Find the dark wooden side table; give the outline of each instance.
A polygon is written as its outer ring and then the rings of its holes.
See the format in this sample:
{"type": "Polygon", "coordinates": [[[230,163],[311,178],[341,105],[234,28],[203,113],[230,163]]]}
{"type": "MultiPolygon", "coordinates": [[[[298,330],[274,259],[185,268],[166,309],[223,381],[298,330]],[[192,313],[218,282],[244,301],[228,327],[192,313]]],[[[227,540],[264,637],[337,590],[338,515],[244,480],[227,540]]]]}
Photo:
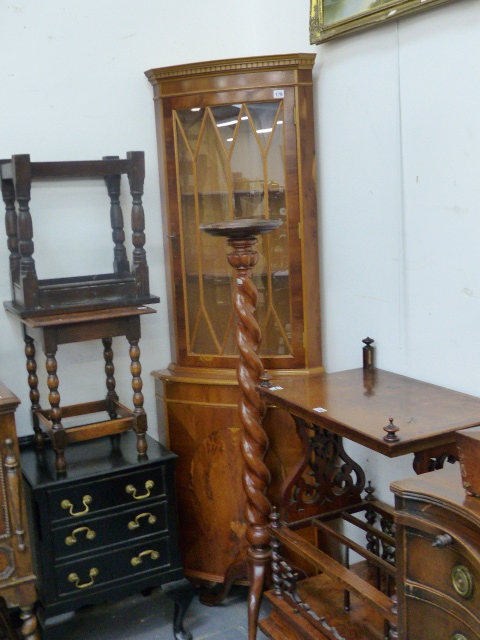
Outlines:
{"type": "MultiPolygon", "coordinates": [[[[32,442],[22,448],[21,457],[29,521],[34,542],[34,564],[36,572],[40,622],[43,627],[43,639],[48,640],[49,619],[60,614],[77,610],[82,606],[117,600],[156,586],[169,585],[184,579],[178,547],[178,536],[174,489],[174,471],[176,456],[147,435],[148,455],[139,457],[136,446],[136,436],[132,431],[123,434],[72,444],[69,450],[70,461],[67,471],[59,478],[56,469],[54,452],[48,447],[38,451],[32,442]]],[[[188,640],[192,636],[183,629],[183,616],[193,595],[193,588],[175,590],[166,589],[166,593],[176,601],[174,629],[176,640],[188,640]]]]}
{"type": "Polygon", "coordinates": [[[26,318],[18,317],[23,327],[33,424],[37,446],[42,448],[45,434],[50,437],[56,456],[56,470],[62,473],[66,468],[65,449],[68,443],[86,440],[133,429],[137,436],[137,452],[144,455],[147,449],[145,434],[147,430],[147,420],[143,405],[143,401],[139,342],[141,335],[140,316],[156,312],[152,308],[141,306],[63,313],[26,318]],[[61,407],[56,355],[59,345],[86,341],[96,339],[103,341],[107,393],[104,400],[61,407]],[[125,336],[129,342],[134,410],[130,410],[120,402],[115,389],[112,337],[125,336]],[[50,408],[42,411],[38,386],[35,340],[40,343],[45,354],[50,408]],[[105,414],[97,421],[65,428],[62,421],[67,418],[77,418],[96,413],[105,414]]]}
{"type": "Polygon", "coordinates": [[[457,430],[478,425],[480,421],[480,399],[382,370],[356,369],[306,378],[272,380],[271,388],[258,387],[261,396],[269,404],[286,410],[292,416],[303,444],[303,454],[295,470],[284,484],[279,504],[281,515],[274,513],[270,529],[273,536],[272,566],[274,589],[266,594],[273,606],[272,614],[259,625],[269,637],[282,640],[330,638],[339,637],[352,638],[362,628],[367,637],[377,637],[370,627],[375,615],[380,636],[397,638],[395,602],[390,600],[394,590],[389,586],[383,591],[378,575],[387,575],[387,586],[395,579],[392,527],[393,513],[389,506],[374,500],[366,483],[363,469],[348,456],[343,446],[344,437],[388,457],[413,454],[413,466],[417,473],[443,467],[445,460],[454,461],[456,457],[455,434],[457,430]],[[367,547],[365,552],[353,543],[351,547],[371,563],[377,562],[379,573],[372,584],[349,570],[348,566],[337,561],[298,534],[301,529],[325,533],[346,547],[351,543],[341,531],[328,529],[329,517],[358,526],[366,533],[367,547]],[[292,552],[315,567],[322,575],[305,579],[288,565],[281,549],[292,552]],[[344,609],[344,592],[348,594],[350,617],[338,613],[344,609]],[[332,584],[344,586],[336,591],[339,599],[334,601],[332,584]],[[360,599],[350,607],[350,592],[360,599]],[[356,514],[365,510],[365,521],[360,521],[356,514]],[[365,489],[367,498],[360,497],[365,489]]]}

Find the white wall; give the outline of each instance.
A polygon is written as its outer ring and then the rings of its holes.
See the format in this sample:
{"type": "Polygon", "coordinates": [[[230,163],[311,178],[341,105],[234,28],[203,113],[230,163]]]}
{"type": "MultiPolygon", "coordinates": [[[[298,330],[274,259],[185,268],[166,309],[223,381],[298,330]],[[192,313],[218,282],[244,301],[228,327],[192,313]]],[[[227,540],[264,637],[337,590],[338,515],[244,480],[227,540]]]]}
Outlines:
{"type": "MultiPolygon", "coordinates": [[[[163,439],[156,429],[153,383],[149,371],[168,366],[169,354],[152,90],[143,73],[148,68],[219,58],[306,51],[316,51],[315,77],[319,207],[321,233],[324,364],[329,371],[361,366],[361,340],[368,335],[375,339],[377,366],[480,396],[480,253],[477,249],[480,232],[480,69],[480,2],[463,0],[313,48],[308,43],[309,0],[246,0],[238,4],[209,0],[199,3],[169,3],[152,0],[16,1],[0,0],[0,157],[29,152],[34,160],[89,159],[140,149],[146,152],[147,170],[144,201],[151,289],[162,297],[155,316],[144,317],[141,346],[145,398],[151,433],[163,439]]],[[[92,208],[80,209],[84,226],[62,192],[37,191],[32,205],[40,271],[40,251],[50,243],[50,255],[77,274],[105,271],[103,244],[110,245],[99,192],[92,190],[92,208]],[[51,235],[55,223],[46,199],[62,203],[62,216],[72,216],[76,245],[69,247],[51,235]],[[45,237],[38,218],[50,231],[45,237]],[[85,263],[87,247],[95,247],[85,263]]],[[[103,396],[103,364],[98,345],[62,346],[58,355],[61,393],[63,403],[103,396]]],[[[29,434],[28,395],[19,322],[0,312],[0,377],[23,401],[17,414],[20,434],[29,434]]],[[[358,449],[369,475],[383,483],[391,477],[411,474],[410,460],[389,464],[358,449]]],[[[114,341],[119,395],[126,400],[131,394],[126,343],[114,341]]],[[[0,300],[10,299],[6,242],[0,244],[0,300]]]]}

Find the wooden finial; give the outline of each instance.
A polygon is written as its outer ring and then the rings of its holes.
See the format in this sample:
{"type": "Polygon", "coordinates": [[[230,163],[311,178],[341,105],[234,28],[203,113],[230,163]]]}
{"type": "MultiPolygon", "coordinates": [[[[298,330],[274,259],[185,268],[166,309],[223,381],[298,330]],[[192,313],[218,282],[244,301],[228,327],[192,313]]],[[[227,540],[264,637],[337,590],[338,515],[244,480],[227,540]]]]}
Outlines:
{"type": "Polygon", "coordinates": [[[373,355],[374,351],[372,346],[371,346],[374,340],[368,337],[362,340],[365,345],[363,348],[363,368],[367,370],[372,370],[374,367],[373,355]]]}
{"type": "Polygon", "coordinates": [[[271,383],[272,377],[270,374],[269,375],[265,369],[262,374],[261,374],[259,378],[260,382],[260,386],[265,388],[269,388],[273,385],[271,383]]]}
{"type": "Polygon", "coordinates": [[[399,441],[400,439],[396,434],[397,431],[399,431],[399,427],[395,426],[393,423],[393,418],[389,418],[389,424],[382,429],[386,431],[387,435],[383,437],[383,440],[390,443],[399,441]]]}

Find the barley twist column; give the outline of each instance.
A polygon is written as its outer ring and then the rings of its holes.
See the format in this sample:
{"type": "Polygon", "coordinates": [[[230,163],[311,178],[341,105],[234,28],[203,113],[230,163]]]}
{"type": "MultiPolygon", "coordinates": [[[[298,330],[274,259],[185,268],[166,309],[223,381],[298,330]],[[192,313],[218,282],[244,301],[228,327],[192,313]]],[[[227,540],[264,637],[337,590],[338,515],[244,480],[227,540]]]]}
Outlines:
{"type": "Polygon", "coordinates": [[[256,308],[258,293],[252,279],[252,271],[258,259],[258,252],[253,248],[257,241],[256,235],[270,232],[283,223],[279,220],[251,219],[239,219],[231,221],[200,226],[202,230],[212,235],[224,236],[233,250],[227,257],[229,264],[235,269],[233,303],[237,316],[235,338],[239,353],[237,368],[237,379],[240,387],[239,414],[243,430],[241,449],[244,462],[243,485],[246,496],[245,517],[247,524],[246,538],[249,544],[247,559],[250,585],[248,601],[248,640],[255,640],[259,610],[267,565],[271,557],[269,525],[270,505],[266,496],[270,475],[264,459],[268,446],[268,440],[261,423],[265,412],[265,405],[256,388],[263,373],[263,367],[258,354],[261,332],[254,315],[256,308]]]}

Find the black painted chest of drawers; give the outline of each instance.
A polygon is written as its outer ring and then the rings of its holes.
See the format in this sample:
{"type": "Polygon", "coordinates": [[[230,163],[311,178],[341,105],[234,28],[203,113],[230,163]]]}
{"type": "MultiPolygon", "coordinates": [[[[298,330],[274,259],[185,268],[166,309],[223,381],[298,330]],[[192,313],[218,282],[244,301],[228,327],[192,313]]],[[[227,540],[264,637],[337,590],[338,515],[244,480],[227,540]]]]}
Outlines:
{"type": "Polygon", "coordinates": [[[148,458],[138,460],[135,433],[129,432],[119,436],[105,437],[73,445],[68,449],[69,461],[67,472],[60,476],[56,474],[54,452],[49,447],[38,453],[32,444],[22,448],[21,459],[31,531],[41,621],[65,612],[74,611],[84,605],[117,600],[133,593],[181,579],[183,574],[177,542],[177,525],[174,492],[175,455],[148,436],[148,458]]]}

